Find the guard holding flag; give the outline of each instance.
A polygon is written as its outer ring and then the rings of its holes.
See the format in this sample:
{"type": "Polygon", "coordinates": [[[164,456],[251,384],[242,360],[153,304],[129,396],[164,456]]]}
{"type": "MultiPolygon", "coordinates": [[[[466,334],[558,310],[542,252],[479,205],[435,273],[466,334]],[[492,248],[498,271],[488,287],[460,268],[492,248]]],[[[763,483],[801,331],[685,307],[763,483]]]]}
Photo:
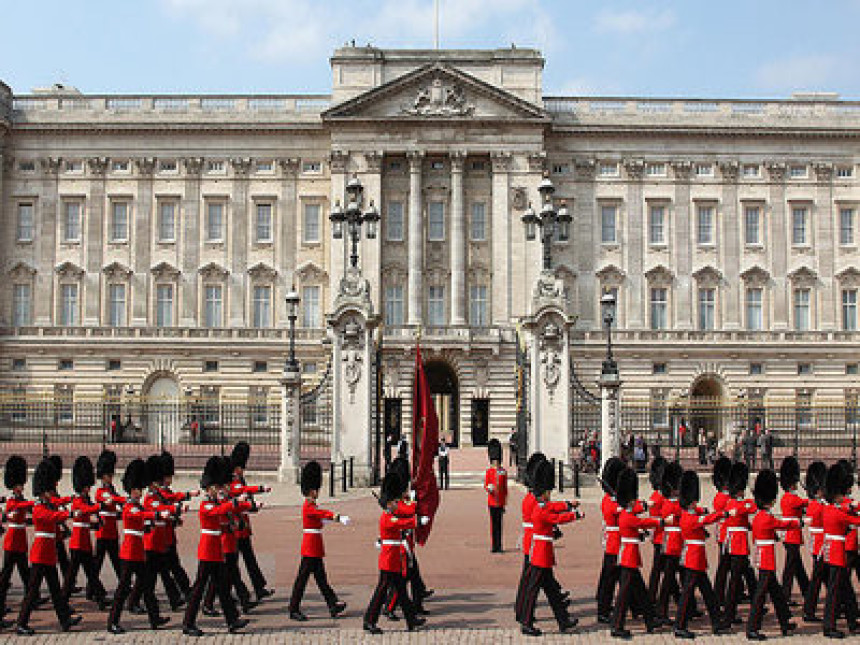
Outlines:
{"type": "Polygon", "coordinates": [[[488,505],[491,523],[492,553],[503,553],[502,535],[503,516],[507,501],[507,473],[502,464],[502,448],[499,440],[494,438],[489,441],[487,449],[490,465],[485,474],[484,487],[488,494],[488,505]]]}

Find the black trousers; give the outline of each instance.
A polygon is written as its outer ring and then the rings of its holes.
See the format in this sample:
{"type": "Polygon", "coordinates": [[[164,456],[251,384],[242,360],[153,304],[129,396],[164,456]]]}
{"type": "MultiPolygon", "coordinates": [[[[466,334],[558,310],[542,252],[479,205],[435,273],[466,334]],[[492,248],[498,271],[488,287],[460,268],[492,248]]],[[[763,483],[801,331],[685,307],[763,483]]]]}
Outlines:
{"type": "Polygon", "coordinates": [[[672,556],[663,554],[662,559],[662,578],[656,604],[656,612],[659,617],[666,618],[668,614],[668,608],[670,596],[679,599],[681,586],[678,581],[680,570],[680,556],[672,556]]]}
{"type": "Polygon", "coordinates": [[[414,625],[417,617],[415,608],[408,596],[406,589],[406,579],[398,572],[380,570],[378,582],[364,615],[364,623],[370,625],[376,625],[387,595],[392,588],[402,608],[408,625],[414,625]]]}
{"type": "Polygon", "coordinates": [[[662,574],[662,554],[663,548],[662,544],[653,544],[652,565],[650,573],[647,591],[652,603],[656,603],[657,595],[659,591],[660,578],[662,574]]]}
{"type": "Polygon", "coordinates": [[[213,581],[227,625],[233,625],[238,619],[238,612],[229,591],[226,567],[224,562],[206,561],[200,561],[196,577],[185,613],[183,627],[195,626],[204,592],[209,581],[213,581]]]}
{"type": "Polygon", "coordinates": [[[603,561],[596,591],[597,609],[598,616],[608,616],[611,610],[614,588],[617,583],[619,574],[617,562],[617,555],[604,553],[603,561]]]}
{"type": "Polygon", "coordinates": [[[538,594],[542,589],[548,601],[557,622],[562,629],[569,621],[569,616],[552,569],[530,565],[527,573],[522,605],[521,623],[525,625],[532,625],[535,617],[535,608],[538,594]]]}
{"type": "MultiPolygon", "coordinates": [[[[160,577],[171,607],[176,607],[179,603],[181,598],[179,590],[176,584],[166,566],[166,554],[161,552],[146,550],[145,555],[147,568],[152,571],[151,583],[154,591],[156,580],[160,577]]],[[[128,600],[129,606],[138,606],[140,602],[141,596],[142,588],[135,585],[128,600]]]]}
{"type": "Polygon", "coordinates": [[[823,626],[825,634],[836,630],[836,622],[840,609],[844,609],[849,628],[854,628],[858,619],[858,610],[857,599],[851,584],[847,567],[828,565],[828,589],[825,607],[823,626]]]}
{"type": "MultiPolygon", "coordinates": [[[[228,589],[232,590],[235,589],[236,594],[243,609],[247,609],[251,598],[247,587],[242,579],[238,564],[238,552],[225,553],[225,566],[228,583],[228,589]]],[[[214,601],[217,590],[213,580],[210,580],[204,597],[203,606],[210,609],[214,607],[214,601]]]]}
{"type": "MultiPolygon", "coordinates": [[[[94,557],[95,574],[99,578],[106,555],[110,560],[118,581],[122,571],[122,564],[119,555],[119,539],[97,539],[94,557]]],[[[93,591],[88,583],[87,590],[87,597],[93,597],[93,591]]]]}
{"type": "Polygon", "coordinates": [[[782,586],[777,580],[776,572],[768,570],[759,570],[758,584],[752,597],[750,611],[747,623],[747,632],[759,631],[762,623],[764,604],[768,594],[773,604],[777,618],[782,628],[786,629],[791,617],[786,596],[782,586]]]}
{"type": "Polygon", "coordinates": [[[118,585],[109,616],[108,625],[118,625],[122,615],[123,608],[130,594],[135,590],[139,590],[139,594],[142,598],[150,621],[151,626],[155,627],[159,616],[158,602],[154,594],[154,579],[155,573],[148,567],[144,561],[121,560],[121,572],[118,585]],[[132,587],[132,578],[134,578],[134,584],[132,587]]]}
{"type": "Polygon", "coordinates": [[[17,620],[18,626],[28,626],[31,613],[39,598],[41,585],[43,579],[47,582],[48,588],[55,611],[61,625],[67,625],[71,616],[70,606],[62,596],[58,573],[56,565],[48,565],[35,563],[31,565],[27,589],[17,620]]]}
{"type": "Polygon", "coordinates": [[[612,621],[613,630],[624,630],[625,616],[630,605],[635,601],[644,617],[647,625],[652,625],[655,620],[655,608],[647,589],[643,578],[639,569],[619,566],[619,586],[612,621]]]}
{"type": "Polygon", "coordinates": [[[55,544],[57,555],[57,564],[60,571],[66,571],[69,564],[69,558],[65,543],[65,538],[62,539],[58,538],[55,540],[55,544]]]}
{"type": "Polygon", "coordinates": [[[758,587],[755,579],[755,575],[750,565],[748,556],[744,555],[729,555],[730,569],[730,575],[728,589],[724,607],[724,613],[727,621],[733,621],[737,614],[737,610],[743,585],[745,580],[748,590],[754,590],[758,587]]]}
{"type": "MultiPolygon", "coordinates": [[[[426,591],[426,586],[421,575],[416,555],[414,552],[409,557],[407,563],[407,572],[405,578],[407,584],[411,590],[411,600],[417,611],[422,608],[423,604],[424,594],[426,591]]],[[[397,602],[397,591],[392,589],[387,603],[388,609],[391,613],[395,611],[397,602]]]]}
{"type": "Polygon", "coordinates": [[[720,542],[719,546],[719,552],[718,563],[714,579],[714,590],[718,601],[721,607],[725,607],[725,600],[730,564],[729,555],[725,551],[723,546],[720,542]]]}
{"type": "Polygon", "coordinates": [[[190,592],[191,583],[188,575],[181,563],[177,549],[177,545],[174,543],[169,545],[166,553],[164,554],[165,566],[181,594],[187,597],[190,592]]]}
{"type": "Polygon", "coordinates": [[[449,463],[449,458],[442,458],[440,457],[438,461],[439,469],[439,488],[441,489],[448,490],[450,486],[449,463]]]}
{"type": "Polygon", "coordinates": [[[255,555],[250,537],[237,538],[237,546],[239,554],[241,555],[252,586],[259,598],[265,592],[267,584],[266,579],[259,566],[255,555]]]}
{"type": "Polygon", "coordinates": [[[30,573],[29,568],[29,564],[26,552],[4,551],[4,559],[2,569],[0,569],[0,613],[6,608],[6,600],[11,583],[12,574],[14,569],[17,568],[22,584],[23,589],[27,589],[30,573]]]}
{"type": "Polygon", "coordinates": [[[792,544],[784,543],[786,555],[781,584],[783,587],[783,592],[787,599],[791,598],[793,584],[796,579],[802,595],[805,597],[810,583],[809,578],[805,570],[801,555],[801,546],[797,544],[792,544]]]}
{"type": "Polygon", "coordinates": [[[821,587],[828,578],[828,566],[824,561],[820,555],[814,558],[812,572],[807,592],[804,596],[803,612],[804,616],[814,616],[818,605],[821,587]]]}
{"type": "Polygon", "coordinates": [[[685,630],[694,607],[693,602],[695,598],[695,590],[698,589],[707,608],[712,627],[716,627],[722,620],[719,602],[706,572],[685,569],[684,581],[675,622],[675,629],[685,630]]]}
{"type": "Polygon", "coordinates": [[[330,610],[337,604],[337,596],[328,582],[323,558],[302,556],[300,566],[293,587],[289,605],[290,613],[300,611],[300,606],[310,575],[313,574],[316,583],[330,610]]]}
{"type": "Polygon", "coordinates": [[[490,506],[489,509],[491,524],[491,530],[492,552],[502,552],[502,528],[504,509],[503,507],[496,507],[490,506]]]}
{"type": "Polygon", "coordinates": [[[92,590],[92,597],[97,601],[103,601],[106,597],[107,593],[95,570],[95,561],[91,552],[75,549],[71,549],[69,566],[65,573],[65,577],[61,592],[62,596],[68,602],[75,584],[77,575],[79,568],[83,568],[87,581],[87,588],[92,590]]]}

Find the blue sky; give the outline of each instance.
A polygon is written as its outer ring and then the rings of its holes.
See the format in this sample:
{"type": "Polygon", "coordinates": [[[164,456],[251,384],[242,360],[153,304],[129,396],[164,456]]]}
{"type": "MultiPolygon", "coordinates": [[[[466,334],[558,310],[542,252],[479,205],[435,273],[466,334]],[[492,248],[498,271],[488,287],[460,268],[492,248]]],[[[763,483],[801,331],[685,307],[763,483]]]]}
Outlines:
{"type": "MultiPolygon", "coordinates": [[[[5,24],[0,42],[0,78],[20,93],[61,80],[89,93],[247,93],[328,93],[330,85],[328,58],[334,48],[349,40],[385,47],[430,48],[433,42],[433,0],[24,0],[0,0],[5,24]]],[[[860,22],[860,1],[732,0],[721,1],[441,0],[441,46],[487,48],[513,44],[538,47],[546,54],[545,89],[547,94],[597,95],[739,97],[784,97],[795,91],[836,91],[844,98],[860,98],[860,41],[855,33],[860,22]]]]}

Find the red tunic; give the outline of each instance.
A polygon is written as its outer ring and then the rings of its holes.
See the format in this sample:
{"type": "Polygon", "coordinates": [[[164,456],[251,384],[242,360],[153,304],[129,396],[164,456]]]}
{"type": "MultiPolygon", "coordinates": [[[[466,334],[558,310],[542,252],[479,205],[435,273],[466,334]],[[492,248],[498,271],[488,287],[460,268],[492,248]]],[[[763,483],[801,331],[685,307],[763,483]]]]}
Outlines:
{"type": "MultiPolygon", "coordinates": [[[[181,503],[190,499],[190,494],[172,491],[169,487],[160,487],[159,492],[163,502],[177,506],[177,511],[181,503]]],[[[176,534],[175,529],[176,525],[176,521],[172,520],[168,520],[165,527],[164,536],[167,548],[176,544],[176,534]]]]}
{"type": "MultiPolygon", "coordinates": [[[[265,491],[263,486],[247,486],[243,478],[235,477],[229,488],[229,493],[230,497],[237,497],[244,494],[259,494],[265,491]]],[[[249,513],[242,513],[241,518],[241,527],[236,533],[236,538],[249,538],[252,534],[250,519],[249,513]]]]}
{"type": "Polygon", "coordinates": [[[26,526],[27,515],[34,508],[34,502],[25,500],[21,497],[13,496],[7,500],[5,512],[7,522],[5,526],[6,530],[3,546],[5,551],[13,552],[26,553],[28,549],[26,526]]]}
{"type": "Polygon", "coordinates": [[[681,511],[680,524],[684,546],[681,557],[681,564],[688,569],[704,572],[708,569],[705,539],[707,538],[706,526],[718,522],[723,516],[723,512],[714,512],[708,515],[704,515],[687,511],[681,511]]]}
{"type": "Polygon", "coordinates": [[[380,553],[378,562],[379,570],[401,573],[406,569],[406,554],[402,534],[404,530],[417,528],[417,519],[415,515],[407,516],[399,516],[385,510],[381,514],[379,527],[380,535],[380,553]]]}
{"type": "Polygon", "coordinates": [[[800,518],[778,519],[768,512],[761,510],[755,516],[752,523],[752,536],[755,544],[757,568],[761,570],[776,571],[775,547],[777,538],[776,531],[794,528],[800,529],[800,518]]]}
{"type": "Polygon", "coordinates": [[[103,484],[96,490],[95,499],[102,507],[99,511],[100,525],[96,533],[97,539],[104,540],[117,540],[119,536],[118,527],[118,518],[121,512],[121,508],[127,498],[117,495],[113,487],[103,484]]]}
{"type": "Polygon", "coordinates": [[[201,535],[198,547],[198,561],[220,562],[224,561],[222,542],[222,518],[232,511],[234,504],[230,501],[223,502],[207,498],[202,501],[199,511],[199,518],[201,535]]]}
{"type": "Polygon", "coordinates": [[[146,510],[138,503],[129,498],[124,505],[122,516],[123,528],[123,540],[120,550],[120,559],[132,562],[145,562],[144,541],[144,534],[145,522],[151,522],[155,519],[156,513],[150,510],[146,510]]]}
{"type": "MultiPolygon", "coordinates": [[[[780,503],[781,513],[784,518],[802,518],[804,511],[809,504],[809,500],[801,498],[793,492],[789,491],[783,494],[780,503]]],[[[803,538],[800,526],[796,528],[791,528],[785,532],[784,542],[787,544],[794,544],[799,545],[803,544],[803,538]]]]}
{"type": "MultiPolygon", "coordinates": [[[[727,503],[731,498],[725,491],[719,491],[714,495],[713,506],[715,512],[722,512],[726,510],[727,503]]],[[[718,544],[722,545],[724,543],[726,535],[726,528],[725,521],[722,521],[719,528],[718,535],[718,544]]]]}
{"type": "Polygon", "coordinates": [[[642,566],[642,562],[639,548],[641,531],[649,529],[657,529],[660,521],[654,518],[640,518],[624,508],[619,515],[619,527],[621,547],[619,554],[619,565],[629,568],[638,568],[642,566]]]}
{"type": "Polygon", "coordinates": [[[34,532],[34,539],[30,553],[30,563],[39,564],[53,566],[57,564],[56,540],[61,523],[69,517],[69,512],[57,510],[51,505],[40,502],[34,505],[32,513],[34,532]]]}
{"type": "Polygon", "coordinates": [[[93,527],[93,523],[100,507],[98,503],[91,503],[88,497],[84,498],[82,495],[74,498],[71,511],[72,523],[72,532],[69,547],[71,549],[92,553],[92,546],[90,533],[93,527]]]}
{"type": "MultiPolygon", "coordinates": [[[[531,517],[531,521],[533,525],[533,533],[530,551],[530,564],[543,568],[552,568],[555,564],[553,537],[553,527],[559,524],[563,524],[575,521],[578,517],[575,512],[552,510],[550,503],[539,503],[534,507],[531,517]]],[[[566,510],[566,504],[562,503],[566,510]]]]}
{"type": "Polygon", "coordinates": [[[335,513],[317,507],[316,502],[310,499],[306,499],[302,508],[302,519],[303,535],[301,545],[301,555],[305,557],[314,557],[321,558],[325,556],[322,534],[323,520],[334,520],[335,513]]]}
{"type": "Polygon", "coordinates": [[[823,527],[824,531],[822,555],[826,563],[833,566],[845,567],[847,563],[845,546],[846,536],[853,526],[860,525],[860,517],[850,514],[837,505],[826,504],[823,511],[823,527]]]}
{"type": "Polygon", "coordinates": [[[735,515],[727,517],[724,523],[726,530],[726,540],[725,547],[730,555],[750,555],[749,547],[748,534],[750,527],[749,516],[757,513],[757,505],[751,500],[730,499],[726,507],[727,511],[735,510],[735,515]]]}
{"type": "Polygon", "coordinates": [[[491,467],[485,473],[484,487],[488,494],[488,506],[505,508],[507,500],[507,474],[505,469],[501,467],[491,467]],[[493,491],[488,487],[493,486],[493,491]]]}
{"type": "Polygon", "coordinates": [[[680,521],[682,509],[677,499],[665,499],[661,506],[661,511],[660,515],[664,521],[664,543],[663,554],[670,556],[680,557],[683,547],[682,530],[680,526],[680,521]]]}
{"type": "MultiPolygon", "coordinates": [[[[851,528],[846,537],[845,547],[847,552],[853,552],[858,550],[858,538],[857,529],[851,528]]],[[[854,502],[847,497],[845,497],[841,506],[843,510],[850,514],[854,514],[854,502]]]]}
{"type": "MultiPolygon", "coordinates": [[[[662,505],[665,499],[661,493],[655,490],[652,493],[648,500],[653,504],[649,507],[649,515],[654,518],[658,518],[661,517],[662,509],[662,505]]],[[[652,543],[656,545],[662,545],[664,537],[664,530],[658,525],[652,535],[652,543]]]]}
{"type": "Polygon", "coordinates": [[[810,524],[809,531],[812,543],[812,555],[815,557],[819,556],[822,548],[824,535],[823,522],[823,512],[826,505],[819,500],[811,499],[808,506],[808,515],[810,519],[810,524]]]}
{"type": "Polygon", "coordinates": [[[222,548],[224,553],[236,553],[238,549],[237,544],[239,519],[243,511],[246,511],[252,507],[251,502],[228,501],[233,505],[230,512],[222,518],[221,524],[222,528],[222,548]]]}
{"type": "Polygon", "coordinates": [[[144,546],[146,551],[151,551],[162,553],[167,552],[167,527],[170,520],[163,517],[162,511],[168,511],[169,515],[175,513],[177,509],[172,505],[166,504],[161,497],[157,489],[154,491],[149,491],[145,494],[143,504],[145,510],[155,511],[156,515],[152,522],[151,529],[144,534],[144,546]]]}

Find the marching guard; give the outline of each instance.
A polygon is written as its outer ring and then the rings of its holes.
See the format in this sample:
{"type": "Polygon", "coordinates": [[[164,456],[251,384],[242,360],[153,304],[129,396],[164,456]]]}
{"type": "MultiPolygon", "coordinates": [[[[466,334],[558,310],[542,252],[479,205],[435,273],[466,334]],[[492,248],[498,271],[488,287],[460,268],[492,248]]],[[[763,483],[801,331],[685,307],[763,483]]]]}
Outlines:
{"type": "MultiPolygon", "coordinates": [[[[663,557],[662,559],[664,534],[662,523],[658,523],[652,534],[652,566],[650,572],[647,590],[652,603],[656,603],[663,567],[663,557]]],[[[660,491],[663,472],[668,462],[661,456],[655,456],[652,461],[649,470],[649,479],[652,489],[652,493],[648,500],[648,510],[651,517],[659,519],[662,515],[662,505],[665,499],[660,491]]]]}
{"type": "Polygon", "coordinates": [[[4,556],[3,565],[0,571],[0,628],[5,629],[11,627],[14,623],[4,618],[8,591],[11,585],[12,572],[16,567],[23,587],[27,589],[30,572],[27,556],[28,552],[28,544],[26,532],[27,520],[34,507],[34,502],[25,499],[23,493],[27,478],[27,464],[25,459],[17,455],[13,455],[6,461],[4,473],[4,484],[12,495],[7,499],[5,508],[6,528],[3,544],[4,556]]]}
{"type": "Polygon", "coordinates": [[[301,610],[301,603],[309,577],[313,575],[327,605],[331,616],[336,617],[346,609],[346,603],[339,601],[336,594],[329,584],[324,564],[325,553],[322,534],[324,522],[334,521],[346,525],[350,525],[350,518],[318,507],[317,501],[322,482],[322,470],[318,461],[310,461],[302,468],[300,486],[305,499],[302,509],[302,523],[301,562],[292,591],[289,608],[289,615],[292,620],[301,621],[309,620],[301,610]]]}
{"type": "MultiPolygon", "coordinates": [[[[51,498],[52,504],[58,508],[71,504],[73,498],[70,496],[65,496],[61,497],[58,492],[59,483],[62,478],[63,463],[62,458],[58,455],[52,455],[48,458],[54,470],[53,494],[51,498]]],[[[55,546],[57,553],[57,562],[60,571],[64,572],[68,569],[69,559],[65,541],[70,535],[68,527],[63,523],[57,523],[57,538],[55,542],[55,546]]],[[[77,593],[81,589],[74,587],[72,593],[77,593]]]]}
{"type": "Polygon", "coordinates": [[[485,474],[484,487],[488,494],[488,506],[491,524],[491,553],[503,553],[502,531],[504,514],[507,501],[507,472],[502,466],[502,447],[498,439],[493,438],[488,443],[487,449],[490,465],[485,474]]]}
{"type": "Polygon", "coordinates": [[[808,466],[806,475],[805,486],[809,499],[807,511],[810,522],[809,530],[811,545],[811,554],[813,563],[809,586],[804,597],[803,620],[810,623],[821,622],[821,618],[816,615],[821,587],[827,580],[827,566],[822,556],[821,552],[824,540],[823,513],[825,506],[824,498],[827,469],[826,465],[820,461],[815,461],[808,466]]]}
{"type": "MultiPolygon", "coordinates": [[[[729,458],[723,456],[714,461],[712,481],[716,491],[713,501],[713,508],[715,512],[722,512],[726,510],[731,497],[729,493],[729,480],[732,464],[729,458]]],[[[724,606],[730,563],[728,552],[725,547],[727,527],[726,523],[723,519],[720,524],[717,535],[717,543],[719,554],[713,587],[720,606],[724,606]]]]}
{"type": "MultiPolygon", "coordinates": [[[[801,527],[787,529],[783,541],[785,552],[785,561],[782,578],[782,585],[785,596],[790,602],[793,584],[796,578],[802,596],[806,595],[809,585],[809,578],[806,572],[801,555],[801,547],[803,543],[803,536],[801,527]]],[[[790,455],[784,458],[780,466],[780,484],[783,490],[780,507],[783,518],[795,518],[801,521],[809,504],[809,500],[799,496],[796,492],[800,479],[800,467],[796,457],[790,455]]]]}
{"type": "MultiPolygon", "coordinates": [[[[176,527],[181,526],[182,522],[180,515],[167,522],[165,529],[165,536],[166,550],[164,556],[164,567],[176,585],[181,595],[180,605],[185,603],[190,593],[190,579],[179,558],[176,533],[176,527]]],[[[163,451],[161,455],[162,469],[161,473],[162,477],[159,493],[162,501],[168,504],[179,505],[199,495],[199,490],[184,492],[174,492],[171,487],[173,478],[175,474],[175,463],[171,452],[163,451]]]]}
{"type": "Polygon", "coordinates": [[[726,620],[734,625],[743,622],[736,616],[744,579],[749,590],[754,590],[757,586],[754,573],[749,562],[749,546],[750,516],[755,514],[757,509],[753,500],[743,498],[748,483],[749,469],[743,462],[737,462],[732,465],[729,477],[729,492],[731,497],[726,506],[731,515],[725,520],[726,530],[726,540],[723,547],[728,552],[730,578],[724,608],[726,620]]]}
{"type": "MultiPolygon", "coordinates": [[[[661,480],[661,494],[663,498],[660,515],[663,520],[664,530],[662,561],[662,578],[656,604],[657,618],[665,625],[669,625],[668,610],[670,596],[679,599],[682,581],[678,583],[681,575],[680,560],[683,547],[682,530],[680,524],[682,509],[678,499],[683,469],[677,461],[672,461],[665,466],[661,480]]],[[[691,611],[695,612],[695,600],[691,598],[691,611]]]]}
{"type": "MultiPolygon", "coordinates": [[[[113,481],[117,458],[113,451],[105,450],[99,456],[96,463],[96,478],[101,482],[95,493],[95,500],[100,506],[98,528],[96,532],[96,545],[94,559],[94,568],[96,576],[100,575],[105,556],[109,557],[117,579],[121,576],[121,565],[119,543],[118,518],[121,514],[122,506],[125,502],[125,497],[118,495],[114,487],[113,481]]],[[[88,585],[87,596],[92,597],[93,591],[88,585]]]]}

